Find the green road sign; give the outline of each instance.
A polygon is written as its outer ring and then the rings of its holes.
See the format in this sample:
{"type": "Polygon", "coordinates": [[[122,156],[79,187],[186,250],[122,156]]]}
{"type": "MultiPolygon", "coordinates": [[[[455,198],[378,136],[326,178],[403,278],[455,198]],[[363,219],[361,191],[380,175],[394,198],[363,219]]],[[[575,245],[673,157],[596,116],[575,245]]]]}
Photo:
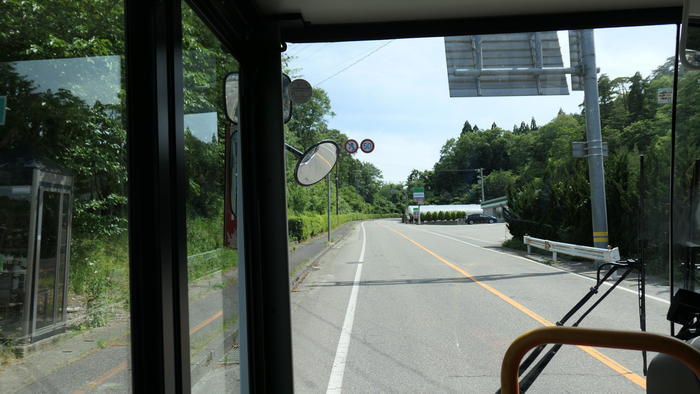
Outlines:
{"type": "Polygon", "coordinates": [[[415,187],[412,189],[413,193],[424,193],[424,187],[415,187]]]}
{"type": "Polygon", "coordinates": [[[5,125],[6,113],[6,96],[0,96],[0,126],[1,126],[5,125]]]}

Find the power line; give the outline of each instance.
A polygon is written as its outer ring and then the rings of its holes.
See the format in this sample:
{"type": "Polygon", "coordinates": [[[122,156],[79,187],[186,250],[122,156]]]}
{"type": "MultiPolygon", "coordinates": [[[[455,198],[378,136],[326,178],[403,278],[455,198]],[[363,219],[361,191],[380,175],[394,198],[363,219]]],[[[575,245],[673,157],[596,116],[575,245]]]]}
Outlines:
{"type": "Polygon", "coordinates": [[[324,43],[320,45],[319,44],[317,48],[305,56],[305,60],[307,60],[311,58],[329,44],[330,43],[324,43]]]}
{"type": "MultiPolygon", "coordinates": [[[[293,56],[297,56],[309,48],[313,46],[313,44],[306,44],[306,45],[295,51],[293,52],[295,53],[289,55],[293,56]]],[[[295,46],[293,49],[299,48],[299,46],[295,46]]]]}
{"type": "Polygon", "coordinates": [[[350,68],[359,63],[373,54],[390,44],[395,40],[391,40],[369,52],[354,62],[343,68],[326,78],[315,84],[317,86],[336,76],[350,68]]]}

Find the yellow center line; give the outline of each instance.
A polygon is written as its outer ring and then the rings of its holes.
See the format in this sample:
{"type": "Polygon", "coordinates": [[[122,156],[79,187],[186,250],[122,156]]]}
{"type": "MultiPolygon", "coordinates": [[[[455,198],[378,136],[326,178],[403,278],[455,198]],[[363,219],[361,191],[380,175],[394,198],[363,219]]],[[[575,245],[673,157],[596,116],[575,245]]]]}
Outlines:
{"type": "MultiPolygon", "coordinates": [[[[492,287],[480,281],[470,274],[432,251],[416,241],[402,233],[385,225],[380,225],[388,230],[393,232],[412,243],[420,249],[424,251],[463,275],[472,281],[541,324],[545,326],[554,326],[554,324],[492,287]]],[[[646,379],[636,374],[613,359],[605,355],[596,349],[586,346],[576,346],[603,364],[639,386],[646,389],[646,379]]]]}
{"type": "Polygon", "coordinates": [[[95,380],[90,382],[86,385],[80,390],[72,392],[74,394],[83,394],[95,389],[109,379],[126,369],[128,365],[128,361],[124,361],[112,369],[95,380]]]}
{"type": "Polygon", "coordinates": [[[318,153],[319,158],[330,168],[334,167],[333,166],[321,153],[318,153]]]}
{"type": "Polygon", "coordinates": [[[222,316],[223,312],[222,310],[221,310],[211,316],[207,319],[201,322],[190,330],[190,336],[204,327],[211,323],[218,318],[222,316]]]}
{"type": "MultiPolygon", "coordinates": [[[[128,368],[128,362],[124,361],[95,380],[91,381],[80,389],[71,394],[84,394],[95,389],[114,376],[128,368]]],[[[201,322],[191,329],[188,333],[191,335],[203,328],[215,320],[223,315],[223,311],[220,310],[205,320],[201,322]]]]}

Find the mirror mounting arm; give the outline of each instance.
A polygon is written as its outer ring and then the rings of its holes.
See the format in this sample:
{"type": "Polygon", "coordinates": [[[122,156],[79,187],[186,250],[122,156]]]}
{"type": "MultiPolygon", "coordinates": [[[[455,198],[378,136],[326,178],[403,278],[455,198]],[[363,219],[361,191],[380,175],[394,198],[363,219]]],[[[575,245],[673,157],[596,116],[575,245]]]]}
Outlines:
{"type": "Polygon", "coordinates": [[[292,153],[299,159],[300,159],[305,155],[301,151],[288,144],[285,143],[285,147],[288,151],[292,153]]]}

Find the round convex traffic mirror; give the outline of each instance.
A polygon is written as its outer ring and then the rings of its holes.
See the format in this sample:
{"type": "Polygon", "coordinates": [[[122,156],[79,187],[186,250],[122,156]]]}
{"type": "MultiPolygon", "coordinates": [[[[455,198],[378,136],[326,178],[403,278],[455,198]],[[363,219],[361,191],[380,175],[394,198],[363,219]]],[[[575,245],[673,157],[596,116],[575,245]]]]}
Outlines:
{"type": "Polygon", "coordinates": [[[338,156],[339,147],[334,141],[326,141],[318,142],[305,151],[302,157],[296,166],[295,175],[297,182],[303,186],[310,186],[322,180],[332,169],[335,166],[338,156]]]}

